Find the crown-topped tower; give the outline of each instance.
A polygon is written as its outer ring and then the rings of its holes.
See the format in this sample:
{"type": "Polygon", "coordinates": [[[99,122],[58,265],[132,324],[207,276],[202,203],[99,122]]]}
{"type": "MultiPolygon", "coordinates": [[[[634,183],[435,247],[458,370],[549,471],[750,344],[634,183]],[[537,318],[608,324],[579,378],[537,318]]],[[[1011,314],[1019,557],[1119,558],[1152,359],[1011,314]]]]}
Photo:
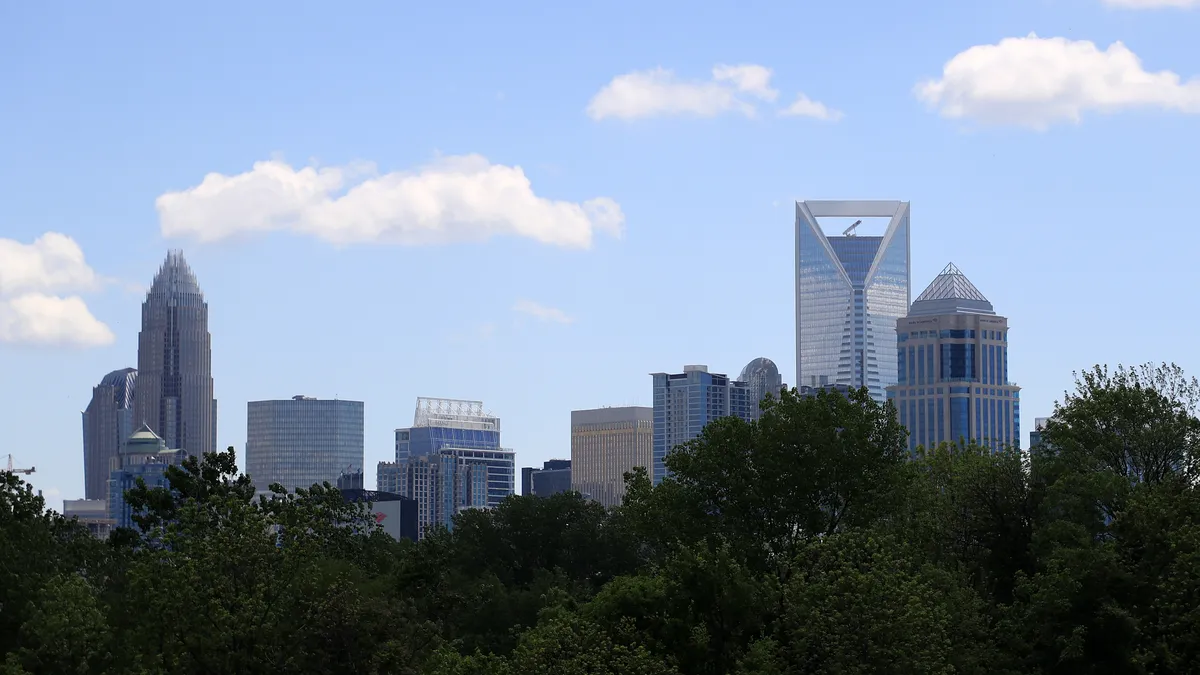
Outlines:
{"type": "Polygon", "coordinates": [[[910,448],[931,448],[943,443],[971,442],[995,449],[1020,446],[1019,387],[1008,379],[1009,349],[1007,318],[998,315],[990,302],[953,263],[947,265],[911,305],[908,315],[897,321],[897,384],[888,387],[888,398],[895,403],[901,424],[908,428],[910,448]]]}
{"type": "Polygon", "coordinates": [[[211,336],[208,330],[208,307],[194,274],[181,251],[170,251],[155,276],[142,307],[142,320],[138,352],[138,390],[135,402],[133,424],[144,424],[157,431],[169,448],[176,448],[194,456],[215,451],[217,410],[211,373],[211,336]]]}

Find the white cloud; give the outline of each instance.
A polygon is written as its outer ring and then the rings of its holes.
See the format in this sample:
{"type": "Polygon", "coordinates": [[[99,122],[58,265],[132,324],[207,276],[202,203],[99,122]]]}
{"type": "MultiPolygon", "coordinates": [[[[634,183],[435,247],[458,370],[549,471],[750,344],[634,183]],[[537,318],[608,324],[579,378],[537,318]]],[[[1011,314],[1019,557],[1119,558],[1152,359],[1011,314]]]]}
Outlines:
{"type": "Polygon", "coordinates": [[[479,241],[502,235],[524,237],[546,244],[579,248],[590,247],[595,232],[621,237],[625,218],[617,202],[604,196],[579,203],[549,200],[535,194],[521,167],[491,164],[481,155],[444,157],[416,171],[378,174],[372,164],[294,169],[280,159],[256,162],[251,171],[231,176],[211,172],[195,187],[161,195],[156,201],[163,236],[212,242],[254,232],[283,231],[310,235],[335,244],[382,243],[413,245],[479,241]]]}
{"type": "Polygon", "coordinates": [[[615,77],[594,96],[587,107],[587,113],[592,119],[599,120],[612,117],[627,120],[659,116],[686,115],[709,117],[733,111],[752,118],[756,113],[756,101],[774,101],[778,96],[778,91],[770,87],[771,70],[761,65],[745,64],[736,66],[718,65],[713,68],[711,81],[683,81],[678,79],[672,71],[661,68],[632,72],[615,77]]]}
{"type": "Polygon", "coordinates": [[[49,232],[27,245],[11,239],[0,239],[0,343],[29,344],[56,346],[97,346],[111,344],[115,337],[108,327],[93,316],[82,299],[77,296],[61,297],[46,294],[59,291],[96,289],[102,281],[87,263],[81,249],[73,239],[63,234],[49,232]]]}
{"type": "Polygon", "coordinates": [[[801,92],[793,103],[779,112],[780,116],[802,116],[827,121],[838,121],[844,117],[842,112],[828,107],[824,104],[810,99],[801,92]]]}
{"type": "Polygon", "coordinates": [[[519,300],[513,307],[514,311],[531,316],[541,321],[568,324],[572,323],[574,319],[567,315],[561,310],[556,308],[545,306],[529,300],[519,300]]]}
{"type": "Polygon", "coordinates": [[[0,298],[0,342],[9,343],[54,346],[92,347],[111,344],[116,338],[108,327],[93,316],[82,299],[76,296],[63,298],[34,292],[7,298],[0,298]]]}
{"type": "Polygon", "coordinates": [[[98,283],[97,276],[87,263],[80,247],[71,237],[55,232],[48,232],[29,244],[24,244],[18,241],[0,238],[0,294],[11,294],[28,291],[84,290],[96,287],[98,283]]]}
{"type": "Polygon", "coordinates": [[[1136,55],[1119,41],[1102,51],[1091,41],[1073,41],[1063,38],[1040,38],[1033,33],[1023,38],[1007,38],[994,45],[974,46],[956,55],[944,66],[942,79],[922,81],[914,90],[917,96],[949,118],[972,118],[986,124],[1012,124],[1041,130],[1058,121],[1078,122],[1085,111],[1112,112],[1135,108],[1153,108],[1200,114],[1200,81],[1194,79],[1184,82],[1172,71],[1147,72],[1136,55]]]}
{"type": "Polygon", "coordinates": [[[1200,0],[1102,0],[1103,4],[1113,7],[1128,9],[1149,9],[1172,8],[1187,8],[1200,7],[1200,0]]]}

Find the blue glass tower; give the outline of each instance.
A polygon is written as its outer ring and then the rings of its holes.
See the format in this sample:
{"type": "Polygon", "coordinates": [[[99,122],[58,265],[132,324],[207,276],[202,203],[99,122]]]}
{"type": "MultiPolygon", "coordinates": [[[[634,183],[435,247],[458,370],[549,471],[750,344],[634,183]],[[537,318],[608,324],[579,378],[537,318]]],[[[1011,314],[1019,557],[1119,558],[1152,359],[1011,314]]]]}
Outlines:
{"type": "Polygon", "coordinates": [[[758,390],[751,387],[749,383],[731,379],[725,374],[710,373],[705,365],[688,365],[678,374],[653,373],[653,416],[654,422],[652,452],[653,460],[652,476],[654,484],[660,483],[668,474],[665,462],[666,455],[677,446],[696,438],[707,424],[717,419],[732,415],[751,422],[756,417],[759,403],[758,390]]]}
{"type": "Polygon", "coordinates": [[[797,387],[818,388],[837,384],[855,388],[866,386],[876,401],[886,400],[886,388],[896,382],[897,364],[895,359],[896,321],[907,314],[910,299],[909,244],[909,202],[894,201],[802,201],[796,203],[796,293],[797,387]],[[856,229],[862,218],[889,218],[889,223],[883,236],[859,236],[856,229]],[[826,236],[818,222],[818,218],[859,218],[839,236],[826,236]]]}

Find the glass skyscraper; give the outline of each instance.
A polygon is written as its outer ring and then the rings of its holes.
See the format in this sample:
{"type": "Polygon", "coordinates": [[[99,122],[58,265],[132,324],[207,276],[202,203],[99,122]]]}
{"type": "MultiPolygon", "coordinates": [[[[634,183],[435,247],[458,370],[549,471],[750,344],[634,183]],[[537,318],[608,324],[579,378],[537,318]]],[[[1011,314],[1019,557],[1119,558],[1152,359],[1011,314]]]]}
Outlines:
{"type": "Polygon", "coordinates": [[[156,275],[142,307],[142,320],[138,346],[138,371],[137,394],[134,404],[134,424],[146,424],[172,448],[197,456],[216,450],[217,409],[211,373],[211,336],[208,330],[208,308],[195,276],[180,251],[171,251],[156,275]]]}
{"type": "Polygon", "coordinates": [[[88,406],[82,414],[85,482],[85,499],[90,500],[103,500],[108,498],[108,483],[113,461],[119,454],[126,440],[134,433],[133,416],[137,370],[132,368],[126,368],[108,373],[93,390],[93,394],[88,406]]]}
{"type": "Polygon", "coordinates": [[[875,400],[886,401],[886,388],[896,382],[896,321],[907,314],[910,298],[910,248],[909,203],[900,201],[801,201],[796,203],[796,295],[797,387],[821,387],[832,385],[866,386],[875,400]],[[855,231],[862,218],[889,218],[889,223],[882,236],[859,236],[855,231]],[[860,219],[839,236],[826,236],[818,218],[860,219]]]}
{"type": "Polygon", "coordinates": [[[413,426],[395,430],[395,464],[391,466],[379,465],[377,481],[380,491],[395,487],[400,494],[417,500],[420,532],[423,538],[427,526],[438,524],[451,527],[453,514],[465,508],[488,508],[496,506],[515,491],[516,475],[515,452],[500,447],[500,419],[484,412],[483,402],[477,401],[420,397],[417,402],[413,426]]]}
{"type": "Polygon", "coordinates": [[[735,416],[750,422],[757,417],[760,391],[751,388],[749,383],[731,379],[725,374],[709,373],[706,365],[688,365],[678,374],[653,373],[653,404],[652,477],[654,484],[658,484],[669,474],[664,459],[675,447],[696,438],[707,424],[722,417],[735,416]]]}
{"type": "Polygon", "coordinates": [[[323,400],[302,396],[295,396],[289,400],[249,401],[247,408],[246,468],[258,491],[266,491],[272,483],[279,483],[289,491],[327,482],[335,486],[340,476],[362,471],[364,459],[364,402],[342,400],[323,400]]]}
{"type": "Polygon", "coordinates": [[[996,449],[1020,446],[1019,387],[1008,380],[1008,320],[996,314],[991,303],[952,263],[945,268],[913,303],[907,316],[897,321],[897,342],[898,383],[888,388],[888,398],[896,403],[900,423],[908,429],[910,450],[919,447],[932,448],[943,442],[971,441],[996,449]]]}

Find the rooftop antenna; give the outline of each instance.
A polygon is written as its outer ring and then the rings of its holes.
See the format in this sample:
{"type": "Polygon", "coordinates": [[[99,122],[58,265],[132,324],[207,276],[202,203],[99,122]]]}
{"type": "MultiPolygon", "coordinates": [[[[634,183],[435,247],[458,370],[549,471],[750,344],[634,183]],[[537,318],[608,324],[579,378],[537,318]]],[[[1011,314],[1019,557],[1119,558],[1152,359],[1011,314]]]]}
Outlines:
{"type": "Polygon", "coordinates": [[[862,223],[861,219],[857,220],[851,225],[843,232],[843,236],[850,237],[856,236],[855,229],[862,223]]]}

